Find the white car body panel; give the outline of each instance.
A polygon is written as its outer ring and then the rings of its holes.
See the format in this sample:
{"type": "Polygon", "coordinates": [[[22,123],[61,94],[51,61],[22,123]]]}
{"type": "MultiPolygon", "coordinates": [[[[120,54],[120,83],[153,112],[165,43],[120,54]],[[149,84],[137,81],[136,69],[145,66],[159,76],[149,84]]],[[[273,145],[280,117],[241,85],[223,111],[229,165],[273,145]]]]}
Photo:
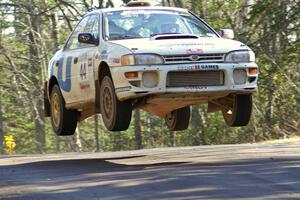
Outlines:
{"type": "MultiPolygon", "coordinates": [[[[130,39],[108,41],[102,38],[102,29],[101,27],[99,46],[75,49],[70,52],[62,50],[58,51],[51,60],[49,64],[48,79],[48,84],[53,76],[56,78],[61,89],[67,108],[76,109],[80,111],[85,109],[84,103],[95,106],[97,85],[99,66],[101,62],[105,62],[109,66],[118,99],[122,101],[128,99],[135,99],[151,95],[155,95],[159,98],[167,94],[175,94],[171,99],[176,100],[176,94],[179,100],[192,99],[186,94],[196,95],[194,101],[190,100],[186,103],[190,105],[194,102],[201,102],[206,95],[206,102],[210,99],[218,98],[231,93],[251,93],[255,91],[257,86],[257,75],[246,74],[250,77],[255,77],[254,81],[239,85],[234,84],[233,75],[233,70],[237,68],[258,68],[254,62],[244,63],[208,62],[191,62],[173,63],[157,65],[121,66],[121,56],[126,54],[149,53],[162,55],[188,55],[192,52],[197,51],[201,54],[225,54],[232,51],[241,50],[250,50],[250,48],[240,42],[221,38],[200,37],[197,39],[192,39],[154,40],[150,38],[130,39]],[[218,70],[223,71],[225,76],[224,85],[220,86],[176,87],[166,87],[167,77],[168,72],[173,71],[191,71],[195,72],[200,71],[210,71],[214,71],[218,70]],[[126,79],[124,72],[138,71],[139,75],[136,81],[142,81],[142,76],[143,72],[152,71],[158,73],[159,80],[157,86],[153,88],[140,87],[136,87],[129,82],[135,79],[126,79]],[[82,65],[86,65],[85,75],[82,75],[82,65]],[[63,64],[57,63],[63,57],[63,64]],[[78,59],[76,65],[74,58],[78,59]],[[71,70],[71,74],[68,74],[68,70],[71,70]]],[[[174,10],[182,12],[188,12],[184,9],[160,7],[154,8],[142,8],[144,9],[151,9],[174,10]]],[[[118,10],[133,10],[141,8],[131,8],[108,9],[104,9],[103,12],[108,12],[118,10]]],[[[101,14],[98,10],[92,13],[101,14]]],[[[48,99],[51,92],[48,88],[48,99]]]]}

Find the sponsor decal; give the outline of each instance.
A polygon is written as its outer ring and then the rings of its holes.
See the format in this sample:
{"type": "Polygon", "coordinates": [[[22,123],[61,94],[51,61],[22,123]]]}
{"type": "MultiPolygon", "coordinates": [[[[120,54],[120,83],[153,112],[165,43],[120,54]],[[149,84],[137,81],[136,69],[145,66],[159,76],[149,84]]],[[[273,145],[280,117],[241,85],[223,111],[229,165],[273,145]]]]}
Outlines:
{"type": "Polygon", "coordinates": [[[118,58],[113,58],[113,63],[120,63],[120,59],[118,58]]]}
{"type": "Polygon", "coordinates": [[[217,65],[210,65],[202,64],[201,66],[200,64],[201,69],[219,69],[219,66],[217,65]]]}
{"type": "Polygon", "coordinates": [[[95,56],[95,58],[97,61],[100,57],[98,51],[95,56]]]}
{"type": "Polygon", "coordinates": [[[90,85],[88,81],[84,81],[86,82],[81,82],[80,84],[80,88],[81,90],[85,90],[90,89],[90,85]]]}
{"type": "Polygon", "coordinates": [[[190,43],[174,44],[162,44],[158,46],[169,47],[182,47],[197,46],[207,46],[214,45],[214,43],[208,42],[202,42],[204,43],[200,42],[201,43],[197,42],[199,43],[190,43]]]}
{"type": "Polygon", "coordinates": [[[109,61],[109,62],[118,64],[119,62],[120,64],[120,59],[116,57],[112,57],[114,58],[110,58],[109,61]]]}
{"type": "Polygon", "coordinates": [[[100,56],[102,60],[106,60],[108,58],[108,54],[106,50],[103,50],[100,55],[100,56]]]}
{"type": "Polygon", "coordinates": [[[82,62],[86,61],[88,57],[88,54],[86,53],[82,53],[79,58],[79,61],[82,62]]]}
{"type": "Polygon", "coordinates": [[[92,67],[93,63],[93,61],[91,57],[89,58],[88,59],[88,67],[92,67]]]}
{"type": "Polygon", "coordinates": [[[195,64],[197,65],[183,66],[179,66],[178,65],[177,70],[182,71],[190,71],[205,70],[217,70],[219,69],[219,65],[205,64],[195,64]]]}
{"type": "Polygon", "coordinates": [[[186,50],[187,55],[188,54],[203,54],[203,50],[198,48],[196,49],[190,49],[192,48],[186,50]]]}
{"type": "Polygon", "coordinates": [[[88,78],[87,77],[86,67],[86,63],[82,63],[84,64],[81,64],[80,69],[80,76],[81,80],[88,78]]]}
{"type": "Polygon", "coordinates": [[[207,86],[187,86],[185,87],[184,88],[184,89],[192,91],[203,90],[207,89],[207,86]]]}

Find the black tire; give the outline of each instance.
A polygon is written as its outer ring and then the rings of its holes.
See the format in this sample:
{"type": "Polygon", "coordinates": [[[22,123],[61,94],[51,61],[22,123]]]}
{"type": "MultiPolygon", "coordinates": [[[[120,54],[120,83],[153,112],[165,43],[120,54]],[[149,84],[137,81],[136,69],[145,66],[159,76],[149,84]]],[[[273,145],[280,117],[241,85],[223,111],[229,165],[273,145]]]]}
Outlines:
{"type": "Polygon", "coordinates": [[[252,111],[252,95],[246,94],[242,94],[238,95],[235,95],[234,98],[232,108],[230,111],[225,109],[222,110],[222,113],[225,121],[228,126],[236,127],[239,126],[246,126],[249,122],[251,117],[252,111]]]}
{"type": "Polygon", "coordinates": [[[119,101],[115,93],[115,89],[112,81],[110,77],[106,75],[102,80],[101,82],[100,91],[100,106],[102,118],[105,125],[108,130],[113,131],[120,131],[127,130],[130,124],[132,112],[131,100],[121,101],[119,101]]]}
{"type": "Polygon", "coordinates": [[[62,96],[60,89],[58,85],[54,85],[51,91],[50,101],[51,121],[54,131],[58,136],[62,136],[73,135],[76,129],[77,124],[77,120],[78,114],[76,110],[67,110],[65,107],[65,102],[62,96]]]}
{"type": "Polygon", "coordinates": [[[190,118],[190,106],[185,106],[187,107],[180,108],[171,112],[172,113],[167,114],[165,118],[165,122],[170,131],[178,131],[187,129],[189,124],[190,118]]]}

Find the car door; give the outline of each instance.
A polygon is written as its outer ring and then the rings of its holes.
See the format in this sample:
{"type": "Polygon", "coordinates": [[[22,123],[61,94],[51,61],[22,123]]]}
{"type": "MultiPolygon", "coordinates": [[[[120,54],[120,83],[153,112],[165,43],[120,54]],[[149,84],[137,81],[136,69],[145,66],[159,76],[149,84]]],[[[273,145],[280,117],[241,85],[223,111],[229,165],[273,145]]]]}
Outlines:
{"type": "Polygon", "coordinates": [[[99,38],[99,14],[93,14],[85,17],[81,20],[73,32],[68,41],[64,49],[64,64],[66,67],[66,72],[69,70],[70,75],[71,89],[69,92],[64,95],[67,104],[75,104],[84,103],[88,101],[94,101],[95,99],[94,71],[94,56],[97,49],[97,45],[81,43],[78,41],[78,37],[79,33],[93,33],[95,36],[95,38],[99,38]]]}
{"type": "Polygon", "coordinates": [[[78,34],[83,31],[87,23],[90,16],[86,16],[79,22],[74,30],[71,35],[70,35],[66,44],[58,59],[58,68],[57,77],[61,91],[64,97],[66,104],[77,102],[79,100],[80,92],[78,85],[77,77],[79,73],[80,69],[77,69],[81,66],[78,63],[78,57],[82,50],[81,45],[78,41],[78,34]]]}
{"type": "MultiPolygon", "coordinates": [[[[98,45],[90,44],[84,44],[84,50],[79,52],[78,62],[79,68],[77,79],[80,92],[79,100],[82,101],[94,101],[95,99],[95,61],[96,55],[98,51],[98,45]]],[[[95,14],[91,15],[83,31],[85,33],[91,33],[96,40],[99,41],[99,21],[100,17],[98,14],[95,14]]]]}

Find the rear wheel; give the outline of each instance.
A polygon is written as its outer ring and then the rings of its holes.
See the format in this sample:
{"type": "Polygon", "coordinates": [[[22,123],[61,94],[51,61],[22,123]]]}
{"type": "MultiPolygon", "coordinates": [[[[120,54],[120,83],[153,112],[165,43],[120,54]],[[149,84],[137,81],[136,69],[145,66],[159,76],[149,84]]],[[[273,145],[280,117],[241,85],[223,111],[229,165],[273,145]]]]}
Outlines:
{"type": "Polygon", "coordinates": [[[51,110],[51,122],[55,133],[59,136],[73,135],[76,129],[77,123],[77,118],[78,114],[76,110],[67,110],[65,107],[65,103],[58,85],[54,85],[52,89],[50,98],[51,104],[50,102],[51,110]]]}
{"type": "Polygon", "coordinates": [[[169,129],[169,130],[174,131],[178,131],[187,129],[189,124],[190,116],[190,106],[185,106],[187,107],[180,108],[171,112],[172,113],[167,114],[165,118],[165,122],[169,129]]]}
{"type": "Polygon", "coordinates": [[[230,108],[231,109],[222,109],[222,113],[225,121],[228,126],[246,126],[249,122],[251,117],[252,111],[252,95],[250,94],[241,94],[237,95],[234,95],[232,99],[232,104],[230,108]]]}
{"type": "Polygon", "coordinates": [[[101,82],[100,91],[100,107],[103,121],[107,129],[111,131],[120,131],[127,130],[130,124],[132,112],[132,108],[130,100],[124,101],[119,101],[116,96],[115,91],[112,80],[109,76],[104,76],[104,77],[101,82]]]}

